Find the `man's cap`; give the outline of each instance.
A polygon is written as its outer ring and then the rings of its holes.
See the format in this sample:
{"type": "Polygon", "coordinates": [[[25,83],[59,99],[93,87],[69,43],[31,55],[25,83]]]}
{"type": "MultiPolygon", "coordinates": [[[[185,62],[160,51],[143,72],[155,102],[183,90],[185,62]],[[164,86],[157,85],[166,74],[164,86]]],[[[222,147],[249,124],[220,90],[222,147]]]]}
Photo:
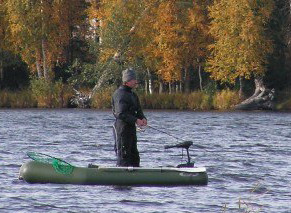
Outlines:
{"type": "Polygon", "coordinates": [[[131,68],[129,68],[125,70],[122,72],[122,82],[128,82],[132,80],[136,80],[136,75],[135,71],[131,68]]]}

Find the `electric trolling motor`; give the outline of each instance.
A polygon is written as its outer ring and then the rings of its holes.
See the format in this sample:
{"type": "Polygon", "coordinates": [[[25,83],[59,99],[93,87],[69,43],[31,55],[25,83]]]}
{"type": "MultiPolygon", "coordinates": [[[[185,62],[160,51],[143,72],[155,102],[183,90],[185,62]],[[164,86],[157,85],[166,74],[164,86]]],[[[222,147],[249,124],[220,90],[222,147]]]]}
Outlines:
{"type": "Polygon", "coordinates": [[[183,148],[181,149],[185,148],[187,153],[187,159],[188,157],[187,163],[183,164],[180,164],[176,167],[181,168],[186,167],[190,168],[188,167],[194,167],[194,162],[191,162],[191,160],[189,152],[189,147],[194,144],[193,143],[192,141],[185,141],[183,142],[175,145],[171,145],[165,146],[165,149],[174,148],[183,148]]]}

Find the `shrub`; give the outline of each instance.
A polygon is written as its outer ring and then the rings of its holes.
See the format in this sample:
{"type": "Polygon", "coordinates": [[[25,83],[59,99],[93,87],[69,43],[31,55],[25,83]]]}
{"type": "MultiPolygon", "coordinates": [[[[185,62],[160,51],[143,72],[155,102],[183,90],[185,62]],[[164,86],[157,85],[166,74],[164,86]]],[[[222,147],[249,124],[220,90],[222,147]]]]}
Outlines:
{"type": "Polygon", "coordinates": [[[6,91],[6,90],[0,92],[0,107],[15,108],[25,108],[36,107],[37,105],[36,100],[32,97],[31,92],[30,90],[14,91],[6,91]]]}
{"type": "Polygon", "coordinates": [[[275,108],[278,110],[289,110],[287,111],[291,110],[291,88],[288,88],[282,91],[278,91],[276,99],[276,103],[275,108]]]}
{"type": "Polygon", "coordinates": [[[178,109],[183,106],[181,106],[181,101],[177,100],[179,101],[176,100],[178,96],[179,97],[182,98],[182,94],[166,94],[162,93],[164,94],[143,94],[139,95],[140,101],[143,107],[143,108],[150,109],[178,109]]]}
{"type": "Polygon", "coordinates": [[[212,95],[204,92],[199,91],[195,91],[188,95],[187,100],[188,98],[188,109],[195,110],[209,110],[213,108],[212,99],[212,95]]]}
{"type": "Polygon", "coordinates": [[[201,105],[201,110],[210,110],[214,108],[213,105],[213,95],[211,94],[206,94],[204,93],[202,97],[203,97],[201,105]]]}
{"type": "Polygon", "coordinates": [[[10,104],[9,96],[7,91],[1,91],[0,94],[0,107],[8,107],[12,106],[10,104]]]}
{"type": "Polygon", "coordinates": [[[33,97],[37,100],[37,105],[38,107],[57,108],[66,107],[68,104],[69,99],[72,95],[72,91],[71,88],[65,85],[60,81],[55,82],[51,82],[44,79],[35,79],[35,78],[31,80],[31,89],[33,97]]]}
{"type": "Polygon", "coordinates": [[[240,102],[239,96],[237,91],[232,91],[228,89],[227,90],[223,90],[219,92],[216,93],[214,97],[213,104],[215,109],[223,110],[227,110],[232,108],[237,104],[240,102]]]}
{"type": "Polygon", "coordinates": [[[188,94],[176,93],[178,94],[174,94],[173,96],[174,100],[174,108],[177,109],[183,110],[184,109],[188,109],[188,94]]]}
{"type": "Polygon", "coordinates": [[[106,89],[96,92],[98,93],[95,93],[92,99],[92,103],[91,103],[93,108],[102,109],[106,109],[111,108],[111,98],[114,90],[112,89],[114,88],[108,88],[110,89],[106,89]]]}
{"type": "Polygon", "coordinates": [[[203,93],[201,92],[193,92],[189,94],[188,98],[188,102],[187,107],[192,110],[200,110],[201,108],[202,103],[203,99],[203,93]]]}

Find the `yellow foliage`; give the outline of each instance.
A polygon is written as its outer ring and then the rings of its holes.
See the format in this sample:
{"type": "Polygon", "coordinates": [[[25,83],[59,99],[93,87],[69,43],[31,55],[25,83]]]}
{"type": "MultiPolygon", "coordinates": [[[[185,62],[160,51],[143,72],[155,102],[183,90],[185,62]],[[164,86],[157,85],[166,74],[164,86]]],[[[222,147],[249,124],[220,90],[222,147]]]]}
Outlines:
{"type": "Polygon", "coordinates": [[[266,68],[265,66],[267,57],[272,50],[272,42],[265,32],[265,25],[268,21],[273,7],[273,0],[268,0],[264,1],[264,4],[259,4],[259,1],[254,1],[244,0],[240,1],[234,0],[215,0],[213,5],[209,9],[212,20],[210,28],[210,33],[213,37],[215,41],[209,48],[212,52],[212,54],[208,61],[208,66],[207,71],[211,72],[211,76],[216,80],[234,83],[237,77],[242,76],[248,79],[253,73],[260,74],[264,73],[266,68]]]}
{"type": "Polygon", "coordinates": [[[227,110],[231,109],[240,102],[239,96],[237,91],[233,91],[226,89],[228,90],[222,90],[222,91],[215,94],[213,102],[215,110],[216,109],[223,110],[227,110]]]}
{"type": "Polygon", "coordinates": [[[142,58],[146,66],[149,70],[154,71],[159,75],[161,79],[168,82],[182,80],[181,72],[183,68],[187,69],[192,66],[196,66],[200,58],[205,57],[206,53],[206,46],[208,41],[207,30],[207,20],[205,12],[205,3],[193,4],[189,0],[186,7],[179,0],[167,1],[149,0],[145,1],[129,0],[130,1],[118,0],[100,0],[99,3],[93,2],[88,12],[90,17],[98,20],[100,28],[99,32],[102,40],[102,46],[101,57],[103,61],[113,56],[115,52],[122,52],[123,56],[129,64],[133,64],[137,58],[142,58]]]}
{"type": "Polygon", "coordinates": [[[67,46],[71,37],[71,26],[81,23],[82,15],[81,5],[84,1],[80,0],[76,0],[72,1],[68,0],[40,1],[14,0],[5,0],[6,17],[8,25],[6,39],[11,44],[10,49],[16,53],[21,55],[22,59],[31,67],[35,67],[34,65],[36,61],[41,63],[46,60],[46,65],[50,69],[57,60],[63,56],[64,47],[67,46]]]}
{"type": "Polygon", "coordinates": [[[105,89],[107,90],[100,91],[94,95],[94,97],[92,99],[92,106],[93,108],[102,109],[106,109],[111,108],[111,97],[114,91],[111,87],[110,89],[105,89]]]}

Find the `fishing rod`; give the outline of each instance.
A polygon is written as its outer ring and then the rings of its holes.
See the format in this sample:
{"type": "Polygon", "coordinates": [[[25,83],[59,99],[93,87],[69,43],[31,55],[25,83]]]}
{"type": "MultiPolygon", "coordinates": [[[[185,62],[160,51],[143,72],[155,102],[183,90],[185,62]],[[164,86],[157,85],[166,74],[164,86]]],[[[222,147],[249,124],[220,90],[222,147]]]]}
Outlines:
{"type": "MultiPolygon", "coordinates": [[[[193,146],[193,142],[191,141],[182,139],[175,136],[159,129],[151,126],[149,125],[146,126],[157,131],[165,134],[178,140],[179,141],[181,141],[181,143],[174,145],[169,146],[165,146],[166,149],[171,148],[177,147],[178,148],[184,148],[188,149],[192,144],[193,146]]],[[[138,129],[141,131],[145,131],[145,129],[138,129]]]]}
{"type": "Polygon", "coordinates": [[[146,126],[157,131],[165,134],[178,140],[181,140],[181,138],[176,138],[178,137],[174,136],[173,135],[159,129],[151,126],[149,125],[146,126]]]}

